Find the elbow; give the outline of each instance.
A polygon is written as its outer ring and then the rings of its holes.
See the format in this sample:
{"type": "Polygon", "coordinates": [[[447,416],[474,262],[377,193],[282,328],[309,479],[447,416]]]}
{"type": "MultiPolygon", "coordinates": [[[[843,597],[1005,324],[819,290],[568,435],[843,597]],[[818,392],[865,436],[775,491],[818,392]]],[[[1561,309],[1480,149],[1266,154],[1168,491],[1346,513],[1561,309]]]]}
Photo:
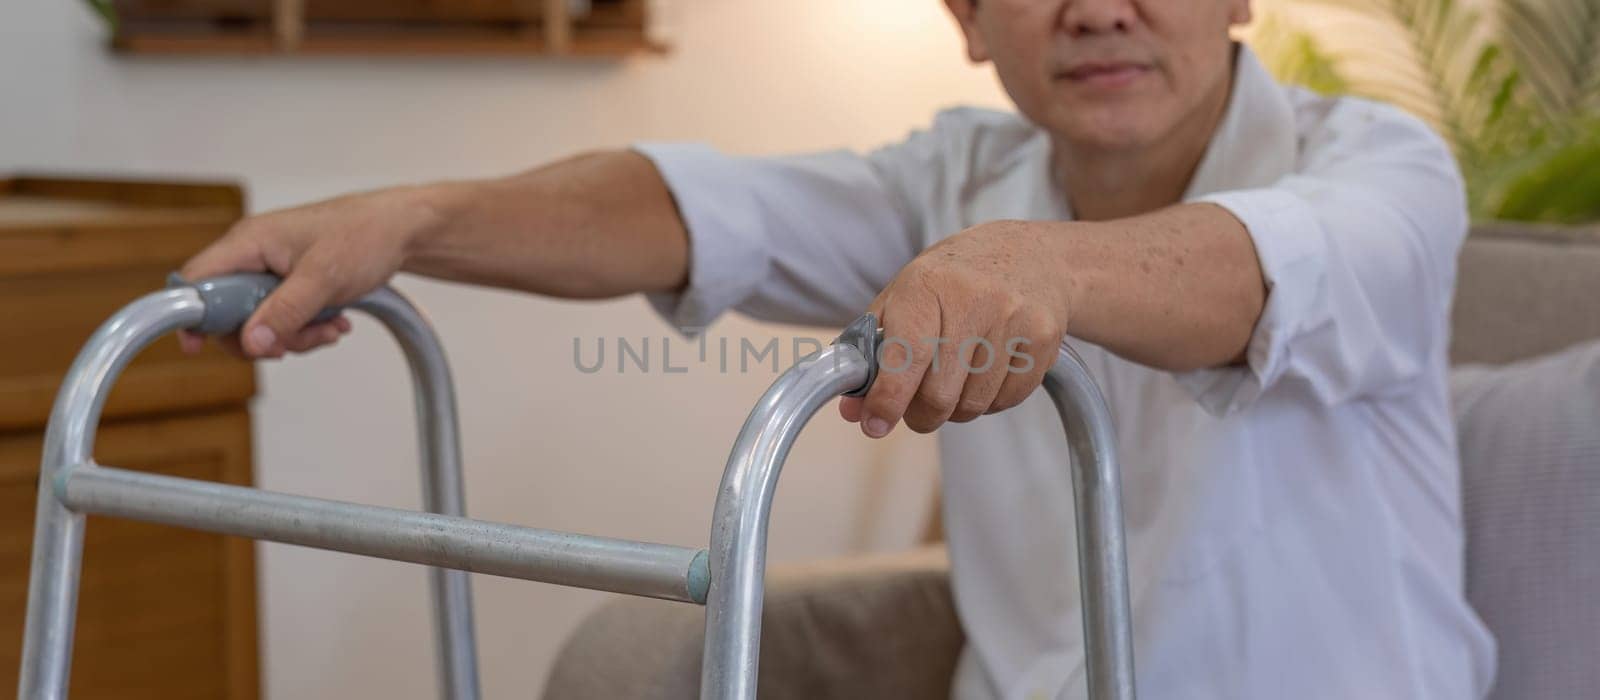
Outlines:
{"type": "Polygon", "coordinates": [[[1256,313],[1247,317],[1236,312],[1219,315],[1210,321],[1185,329],[1176,329],[1167,342],[1161,344],[1162,349],[1144,354],[1122,353],[1128,359],[1160,370],[1178,373],[1246,364],[1248,350],[1260,312],[1258,305],[1256,313]]]}
{"type": "Polygon", "coordinates": [[[1197,330],[1189,343],[1182,343],[1193,349],[1167,369],[1180,372],[1227,366],[1238,366],[1246,364],[1248,349],[1256,328],[1264,312],[1269,291],[1258,266],[1252,257],[1247,267],[1222,278],[1231,282],[1226,288],[1218,291],[1210,308],[1212,312],[1202,317],[1208,319],[1197,330]]]}
{"type": "Polygon", "coordinates": [[[1264,310],[1268,292],[1257,271],[1253,279],[1248,275],[1232,276],[1250,282],[1227,290],[1220,290],[1204,312],[1184,314],[1195,320],[1188,328],[1176,328],[1168,341],[1159,346],[1164,349],[1152,356],[1132,359],[1161,370],[1181,372],[1246,364],[1248,349],[1264,310]]]}
{"type": "Polygon", "coordinates": [[[1225,329],[1221,332],[1225,359],[1218,364],[1236,366],[1246,364],[1249,346],[1264,312],[1269,291],[1257,266],[1249,276],[1249,282],[1240,288],[1234,303],[1227,305],[1231,312],[1225,322],[1225,329]]]}

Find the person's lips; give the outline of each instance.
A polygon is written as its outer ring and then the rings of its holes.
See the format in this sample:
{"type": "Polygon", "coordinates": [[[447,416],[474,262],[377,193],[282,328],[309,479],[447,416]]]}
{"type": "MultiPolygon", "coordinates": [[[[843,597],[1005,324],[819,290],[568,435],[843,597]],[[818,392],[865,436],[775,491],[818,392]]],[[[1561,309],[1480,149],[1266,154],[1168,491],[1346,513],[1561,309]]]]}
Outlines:
{"type": "Polygon", "coordinates": [[[1099,88],[1116,88],[1125,86],[1134,82],[1151,70],[1150,64],[1127,61],[1097,61],[1074,64],[1057,75],[1070,83],[1099,88]]]}

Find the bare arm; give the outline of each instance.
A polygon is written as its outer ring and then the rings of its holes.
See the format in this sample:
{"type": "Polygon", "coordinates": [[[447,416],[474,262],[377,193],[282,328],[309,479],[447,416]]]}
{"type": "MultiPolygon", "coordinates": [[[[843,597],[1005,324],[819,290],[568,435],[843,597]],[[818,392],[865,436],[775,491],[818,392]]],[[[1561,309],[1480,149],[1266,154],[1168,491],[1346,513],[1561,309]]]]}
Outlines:
{"type": "MultiPolygon", "coordinates": [[[[181,272],[190,279],[240,271],[272,271],[286,278],[242,329],[240,341],[244,355],[271,357],[332,343],[350,327],[345,320],[305,326],[322,307],[355,300],[402,270],[449,280],[518,289],[559,297],[596,298],[680,288],[687,276],[687,234],[664,182],[649,159],[628,150],[580,156],[505,178],[378,190],[247,218],[186,264],[181,272]]],[[[186,336],[184,345],[195,348],[200,340],[186,336]]]]}
{"type": "Polygon", "coordinates": [[[1247,344],[1265,303],[1266,287],[1251,238],[1243,225],[1230,213],[1217,205],[1204,203],[1173,206],[1144,215],[1108,222],[1076,224],[1061,232],[1058,249],[1066,281],[1075,286],[1070,333],[1141,364],[1173,372],[1241,363],[1247,344]]]}
{"type": "Polygon", "coordinates": [[[687,235],[664,181],[648,159],[629,150],[574,157],[524,173],[499,179],[437,185],[427,194],[441,224],[413,238],[402,270],[432,277],[515,289],[565,298],[605,298],[641,292],[676,290],[685,283],[687,263],[687,235]]]}
{"type": "Polygon", "coordinates": [[[1266,298],[1265,284],[1248,231],[1229,212],[1213,204],[1184,204],[1129,218],[1103,222],[999,221],[977,226],[932,246],[903,270],[871,305],[883,321],[886,337],[904,341],[884,344],[882,366],[906,369],[882,373],[864,400],[843,402],[840,409],[848,420],[861,420],[868,436],[882,436],[902,417],[913,430],[929,432],[948,420],[962,422],[1020,404],[1039,384],[1066,333],[1103,346],[1135,362],[1176,371],[1240,362],[1266,298]],[[985,347],[1002,356],[990,363],[985,347]],[[986,339],[986,347],[967,340],[986,339]]]}

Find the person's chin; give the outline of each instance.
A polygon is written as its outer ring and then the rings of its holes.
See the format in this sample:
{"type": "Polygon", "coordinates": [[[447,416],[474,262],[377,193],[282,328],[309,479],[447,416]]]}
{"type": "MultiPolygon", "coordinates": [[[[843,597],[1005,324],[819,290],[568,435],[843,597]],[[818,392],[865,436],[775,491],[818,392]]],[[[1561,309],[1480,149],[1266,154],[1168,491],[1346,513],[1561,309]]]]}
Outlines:
{"type": "Polygon", "coordinates": [[[1072,142],[1087,147],[1105,150],[1122,150],[1138,148],[1150,143],[1152,130],[1141,117],[1146,115],[1137,110],[1115,109],[1089,109],[1078,110],[1063,121],[1056,133],[1072,142]]]}

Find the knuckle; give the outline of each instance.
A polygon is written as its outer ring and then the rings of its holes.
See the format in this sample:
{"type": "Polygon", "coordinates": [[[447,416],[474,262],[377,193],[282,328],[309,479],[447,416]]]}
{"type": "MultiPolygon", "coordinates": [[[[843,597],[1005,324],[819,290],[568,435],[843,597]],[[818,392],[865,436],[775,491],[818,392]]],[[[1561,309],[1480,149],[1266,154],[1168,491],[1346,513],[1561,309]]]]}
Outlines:
{"type": "Polygon", "coordinates": [[[865,399],[863,405],[865,413],[887,419],[897,418],[904,409],[906,402],[903,398],[903,392],[897,391],[893,386],[887,386],[880,380],[869,393],[865,399]]]}
{"type": "Polygon", "coordinates": [[[917,395],[917,402],[929,410],[947,413],[954,409],[960,398],[960,386],[953,389],[942,386],[926,387],[917,395]]]}
{"type": "Polygon", "coordinates": [[[1020,404],[1027,394],[1023,392],[1012,390],[1003,390],[985,409],[985,413],[994,413],[1010,409],[1020,404]]]}
{"type": "Polygon", "coordinates": [[[1000,305],[1001,318],[1019,318],[1033,306],[1027,296],[1013,286],[1007,286],[1002,293],[999,301],[1000,305]]]}
{"type": "Polygon", "coordinates": [[[976,399],[963,399],[957,404],[956,409],[952,415],[951,420],[959,422],[967,422],[983,414],[989,407],[991,403],[976,399]]]}
{"type": "Polygon", "coordinates": [[[312,283],[319,286],[326,280],[335,278],[338,268],[336,256],[325,249],[309,249],[292,261],[289,272],[302,281],[312,283]]]}
{"type": "Polygon", "coordinates": [[[243,244],[261,234],[267,228],[264,224],[262,215],[242,219],[234,223],[227,231],[221,240],[231,244],[243,244]]]}
{"type": "Polygon", "coordinates": [[[277,294],[269,301],[267,310],[271,315],[271,319],[281,322],[286,322],[288,318],[307,315],[307,304],[296,297],[281,294],[277,294]]]}
{"type": "Polygon", "coordinates": [[[1028,303],[1028,299],[1018,298],[1010,301],[1011,309],[1009,316],[1012,320],[1014,327],[1030,337],[1041,337],[1054,325],[1054,320],[1049,312],[1043,309],[1037,304],[1028,303]]]}
{"type": "Polygon", "coordinates": [[[885,383],[907,372],[913,364],[913,349],[902,338],[888,337],[880,348],[878,360],[879,369],[885,383]]]}
{"type": "Polygon", "coordinates": [[[914,404],[908,408],[903,418],[908,427],[927,426],[935,420],[943,417],[942,413],[923,405],[914,404]]]}
{"type": "Polygon", "coordinates": [[[935,418],[929,417],[919,416],[914,418],[908,416],[905,422],[906,426],[914,432],[921,434],[926,434],[934,432],[943,421],[935,418]]]}

